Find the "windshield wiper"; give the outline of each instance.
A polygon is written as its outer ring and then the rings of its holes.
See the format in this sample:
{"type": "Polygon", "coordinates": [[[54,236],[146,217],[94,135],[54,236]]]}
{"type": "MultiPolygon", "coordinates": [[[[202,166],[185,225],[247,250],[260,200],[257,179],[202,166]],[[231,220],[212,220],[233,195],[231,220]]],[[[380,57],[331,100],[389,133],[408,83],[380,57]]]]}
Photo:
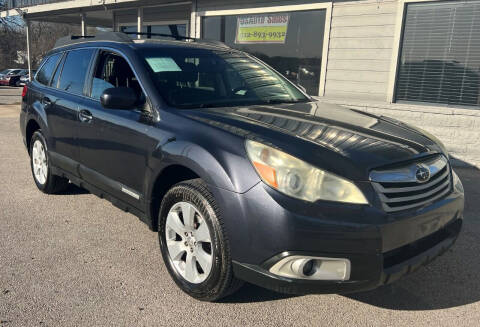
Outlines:
{"type": "Polygon", "coordinates": [[[298,99],[294,100],[290,99],[269,99],[264,101],[265,104],[274,104],[291,103],[300,103],[307,102],[310,100],[308,99],[298,99]]]}
{"type": "Polygon", "coordinates": [[[205,108],[222,107],[227,106],[230,104],[222,103],[189,103],[187,104],[183,104],[177,105],[178,108],[183,109],[188,109],[205,108]]]}
{"type": "Polygon", "coordinates": [[[256,99],[252,99],[249,101],[244,100],[240,102],[223,102],[201,103],[189,103],[181,104],[177,105],[178,108],[183,109],[192,109],[215,108],[222,107],[245,106],[251,105],[270,104],[293,103],[308,102],[311,100],[307,99],[299,99],[295,100],[289,99],[280,99],[276,99],[260,100],[256,99]]]}

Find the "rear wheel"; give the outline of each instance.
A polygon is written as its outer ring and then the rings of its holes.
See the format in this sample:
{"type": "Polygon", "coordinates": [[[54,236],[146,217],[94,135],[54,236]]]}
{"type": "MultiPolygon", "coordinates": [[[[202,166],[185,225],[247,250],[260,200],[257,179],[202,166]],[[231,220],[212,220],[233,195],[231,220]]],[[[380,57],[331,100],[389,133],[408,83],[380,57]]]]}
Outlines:
{"type": "Polygon", "coordinates": [[[163,199],[159,215],[159,241],[163,258],[169,272],[175,282],[184,292],[197,299],[205,301],[214,301],[233,293],[241,286],[242,282],[236,279],[233,274],[228,240],[223,229],[222,222],[214,198],[200,178],[175,184],[167,193],[163,199]]]}
{"type": "Polygon", "coordinates": [[[52,194],[58,193],[64,190],[68,187],[68,179],[58,176],[53,174],[49,162],[49,157],[45,139],[40,130],[33,133],[30,143],[30,159],[32,174],[36,185],[43,193],[52,194]]]}

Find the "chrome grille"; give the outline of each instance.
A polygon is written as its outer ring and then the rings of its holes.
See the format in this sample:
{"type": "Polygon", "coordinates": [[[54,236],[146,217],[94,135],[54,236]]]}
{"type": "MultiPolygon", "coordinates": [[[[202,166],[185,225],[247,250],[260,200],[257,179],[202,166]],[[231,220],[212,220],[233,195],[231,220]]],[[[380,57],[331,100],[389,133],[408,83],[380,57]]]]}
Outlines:
{"type": "Polygon", "coordinates": [[[373,186],[379,195],[384,210],[388,212],[400,211],[422,206],[433,202],[448,194],[451,188],[450,181],[450,168],[447,159],[441,155],[405,166],[392,169],[379,170],[375,170],[370,173],[370,178],[373,186]],[[419,167],[424,167],[428,169],[430,173],[430,177],[428,181],[424,182],[417,181],[416,173],[419,167]]]}

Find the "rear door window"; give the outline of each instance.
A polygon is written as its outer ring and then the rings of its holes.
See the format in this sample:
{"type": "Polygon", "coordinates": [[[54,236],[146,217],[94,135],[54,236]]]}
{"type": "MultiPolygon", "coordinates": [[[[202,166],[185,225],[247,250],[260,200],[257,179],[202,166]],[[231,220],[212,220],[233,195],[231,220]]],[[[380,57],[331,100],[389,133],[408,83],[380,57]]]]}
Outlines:
{"type": "Polygon", "coordinates": [[[45,63],[41,68],[36,76],[36,80],[40,83],[44,85],[49,85],[52,75],[56,67],[59,57],[60,59],[60,54],[58,53],[54,54],[48,58],[47,58],[45,63]]]}
{"type": "Polygon", "coordinates": [[[79,50],[73,50],[67,53],[66,59],[62,70],[59,84],[59,88],[70,93],[81,95],[83,94],[84,85],[90,62],[93,55],[95,51],[94,49],[81,49],[79,50]]]}

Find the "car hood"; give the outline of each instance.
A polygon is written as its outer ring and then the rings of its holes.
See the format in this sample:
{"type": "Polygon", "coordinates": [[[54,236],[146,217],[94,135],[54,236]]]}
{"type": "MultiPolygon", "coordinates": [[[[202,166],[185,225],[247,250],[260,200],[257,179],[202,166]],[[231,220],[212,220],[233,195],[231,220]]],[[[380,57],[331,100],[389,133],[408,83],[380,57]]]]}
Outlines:
{"type": "Polygon", "coordinates": [[[393,119],[381,117],[336,105],[317,102],[271,105],[265,105],[188,110],[186,113],[189,117],[242,136],[272,145],[318,167],[349,178],[353,180],[367,180],[370,169],[417,158],[434,153],[441,153],[442,149],[436,142],[414,128],[393,119]]]}

